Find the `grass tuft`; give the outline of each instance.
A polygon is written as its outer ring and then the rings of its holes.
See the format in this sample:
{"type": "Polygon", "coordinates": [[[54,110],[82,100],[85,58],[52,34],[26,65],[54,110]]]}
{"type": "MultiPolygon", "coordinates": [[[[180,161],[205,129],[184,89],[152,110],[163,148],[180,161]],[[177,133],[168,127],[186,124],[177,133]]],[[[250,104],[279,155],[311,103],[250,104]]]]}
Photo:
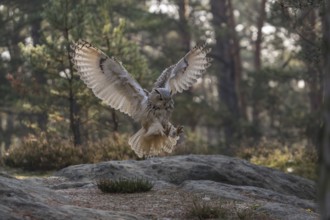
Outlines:
{"type": "Polygon", "coordinates": [[[237,204],[236,202],[228,200],[215,201],[205,201],[197,196],[194,196],[190,205],[186,207],[186,219],[197,219],[201,220],[206,219],[225,219],[244,220],[248,220],[250,219],[261,220],[265,219],[270,220],[274,220],[268,214],[262,211],[258,211],[259,205],[257,204],[237,204]]]}
{"type": "Polygon", "coordinates": [[[146,179],[141,178],[137,178],[129,179],[121,178],[116,180],[106,179],[99,179],[97,182],[97,186],[102,192],[107,193],[131,193],[146,192],[151,190],[153,186],[152,182],[146,179]]]}
{"type": "Polygon", "coordinates": [[[209,204],[202,201],[198,200],[198,198],[194,198],[192,202],[192,206],[187,210],[187,217],[190,218],[196,218],[200,220],[205,219],[221,219],[225,218],[228,214],[228,210],[221,206],[213,206],[209,204]]]}

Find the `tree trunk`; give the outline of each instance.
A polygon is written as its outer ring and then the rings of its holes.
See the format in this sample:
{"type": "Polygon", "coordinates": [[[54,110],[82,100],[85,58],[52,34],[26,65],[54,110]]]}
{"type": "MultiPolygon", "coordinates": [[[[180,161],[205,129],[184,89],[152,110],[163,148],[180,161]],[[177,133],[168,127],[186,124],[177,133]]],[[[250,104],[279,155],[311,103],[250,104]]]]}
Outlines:
{"type": "Polygon", "coordinates": [[[230,34],[228,24],[228,5],[226,0],[210,0],[211,8],[211,13],[213,14],[213,18],[212,22],[215,30],[216,44],[214,50],[214,58],[217,59],[219,64],[216,66],[218,74],[217,73],[218,83],[218,90],[220,94],[220,102],[224,103],[226,106],[231,117],[226,117],[224,122],[224,126],[225,140],[227,146],[231,146],[235,135],[237,131],[236,127],[240,114],[236,89],[235,67],[233,57],[232,59],[231,53],[232,49],[230,39],[230,34]]]}
{"type": "MultiPolygon", "coordinates": [[[[118,118],[116,112],[116,110],[111,108],[110,110],[111,112],[111,118],[113,125],[114,138],[118,136],[116,135],[119,130],[119,123],[118,118]]],[[[107,47],[108,53],[111,51],[110,44],[110,38],[106,36],[105,38],[107,47]]]]}
{"type": "MultiPolygon", "coordinates": [[[[42,20],[41,16],[38,16],[38,17],[31,21],[31,36],[33,41],[33,45],[36,46],[36,45],[40,45],[41,41],[41,24],[42,20]]],[[[38,85],[41,91],[38,92],[45,92],[44,96],[40,96],[40,98],[38,101],[45,103],[43,102],[47,101],[45,99],[46,93],[49,91],[45,91],[44,85],[48,84],[47,83],[47,80],[45,76],[45,72],[40,70],[35,70],[34,72],[34,76],[38,85]]],[[[37,118],[38,127],[43,131],[47,131],[48,117],[48,108],[44,108],[40,113],[37,118]]]]}
{"type": "Polygon", "coordinates": [[[325,104],[324,121],[325,123],[323,137],[323,142],[320,147],[319,153],[320,165],[319,190],[319,198],[321,215],[323,220],[330,219],[330,157],[330,0],[325,0],[324,2],[323,29],[324,33],[323,37],[324,41],[324,66],[325,82],[324,86],[325,104]]]}
{"type": "MultiPolygon", "coordinates": [[[[308,73],[310,76],[309,78],[311,79],[308,83],[310,87],[309,94],[310,98],[310,102],[311,112],[314,113],[319,113],[322,101],[322,95],[321,88],[320,84],[321,84],[320,80],[321,70],[318,68],[320,64],[318,59],[317,63],[312,61],[306,62],[307,64],[308,73]]],[[[314,10],[310,10],[308,14],[308,18],[304,20],[309,23],[307,25],[306,23],[307,29],[308,31],[303,34],[308,38],[309,42],[316,42],[318,41],[316,33],[316,11],[314,10]]],[[[311,45],[313,48],[317,47],[317,45],[311,45]]]]}
{"type": "Polygon", "coordinates": [[[119,128],[119,124],[118,119],[116,115],[116,111],[115,109],[111,109],[111,114],[113,126],[113,132],[116,132],[114,133],[118,132],[119,128]]]}
{"type": "Polygon", "coordinates": [[[66,17],[64,25],[64,29],[63,34],[66,41],[66,48],[67,58],[69,62],[69,66],[70,74],[67,80],[68,80],[69,104],[69,110],[70,126],[73,137],[73,142],[75,147],[82,144],[82,139],[80,130],[82,126],[82,125],[80,117],[80,107],[78,103],[77,102],[74,92],[74,81],[75,79],[73,74],[74,70],[73,65],[70,61],[71,58],[70,53],[69,29],[68,24],[68,19],[69,13],[68,4],[69,4],[68,0],[66,0],[65,3],[65,13],[64,11],[66,17]]]}
{"type": "Polygon", "coordinates": [[[77,102],[74,95],[73,90],[73,83],[71,79],[69,85],[69,101],[70,121],[70,126],[73,137],[73,140],[74,146],[77,146],[82,144],[81,134],[80,130],[81,124],[80,116],[79,111],[80,113],[80,107],[77,102]]]}
{"type": "MultiPolygon", "coordinates": [[[[74,94],[74,89],[73,84],[74,82],[73,67],[71,62],[69,62],[70,74],[71,74],[68,79],[68,83],[69,97],[68,96],[69,102],[69,110],[70,126],[73,137],[73,142],[75,147],[82,144],[81,132],[80,131],[82,124],[81,125],[80,112],[80,108],[79,104],[78,104],[74,94]]],[[[68,33],[67,36],[67,53],[68,59],[70,59],[70,55],[69,54],[70,48],[68,38],[68,33]]]]}
{"type": "MultiPolygon", "coordinates": [[[[301,33],[301,41],[302,49],[306,55],[305,59],[304,59],[308,76],[306,82],[309,94],[310,116],[310,120],[319,122],[321,119],[320,115],[322,99],[322,67],[321,58],[319,55],[319,50],[321,46],[318,39],[317,32],[317,10],[313,8],[306,8],[303,12],[305,19],[302,20],[301,33]]],[[[315,129],[315,125],[319,125],[316,123],[311,123],[307,125],[307,129],[306,131],[309,138],[313,144],[309,145],[309,150],[314,150],[314,144],[317,143],[318,136],[317,129],[315,129]]]]}
{"type": "Polygon", "coordinates": [[[181,38],[181,45],[183,45],[183,51],[189,51],[190,47],[191,36],[190,34],[188,21],[189,17],[189,10],[188,12],[189,6],[189,0],[179,0],[177,4],[178,4],[179,22],[179,27],[181,38]]]}
{"type": "Polygon", "coordinates": [[[41,41],[41,25],[42,19],[43,18],[39,17],[38,18],[32,21],[31,24],[31,37],[33,41],[33,45],[36,46],[36,45],[40,45],[41,41]]]}
{"type": "Polygon", "coordinates": [[[229,0],[228,3],[229,16],[229,20],[228,24],[232,41],[232,48],[231,53],[234,60],[235,77],[235,81],[236,85],[235,84],[236,91],[238,98],[238,102],[241,116],[245,119],[247,118],[246,113],[246,107],[245,96],[243,92],[241,90],[241,86],[240,86],[242,75],[242,64],[240,50],[240,45],[238,37],[235,29],[236,25],[234,14],[234,8],[232,7],[231,0],[229,0]]]}
{"type": "MultiPolygon", "coordinates": [[[[262,31],[266,17],[266,11],[265,9],[267,0],[261,0],[260,4],[259,15],[257,23],[257,37],[255,43],[254,65],[254,68],[256,73],[260,72],[262,66],[261,57],[261,50],[262,40],[263,36],[262,31]]],[[[260,126],[259,115],[260,111],[259,106],[259,101],[257,97],[253,97],[252,119],[253,125],[257,133],[254,140],[258,140],[259,138],[257,134],[259,133],[260,126]]]]}
{"type": "Polygon", "coordinates": [[[266,17],[266,13],[265,9],[266,3],[267,0],[261,0],[260,6],[259,17],[257,23],[257,38],[255,42],[255,51],[254,62],[255,70],[258,71],[261,69],[261,47],[263,34],[262,36],[262,30],[266,17]]]}

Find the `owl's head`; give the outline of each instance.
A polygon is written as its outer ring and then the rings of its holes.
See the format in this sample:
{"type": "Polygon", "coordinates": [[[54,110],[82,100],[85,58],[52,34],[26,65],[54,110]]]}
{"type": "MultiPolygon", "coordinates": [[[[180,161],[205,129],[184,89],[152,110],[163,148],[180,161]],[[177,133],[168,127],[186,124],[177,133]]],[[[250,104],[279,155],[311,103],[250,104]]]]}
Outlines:
{"type": "Polygon", "coordinates": [[[162,108],[166,107],[170,107],[174,105],[173,104],[172,95],[170,91],[164,88],[156,88],[152,90],[149,95],[149,100],[156,106],[162,108]]]}

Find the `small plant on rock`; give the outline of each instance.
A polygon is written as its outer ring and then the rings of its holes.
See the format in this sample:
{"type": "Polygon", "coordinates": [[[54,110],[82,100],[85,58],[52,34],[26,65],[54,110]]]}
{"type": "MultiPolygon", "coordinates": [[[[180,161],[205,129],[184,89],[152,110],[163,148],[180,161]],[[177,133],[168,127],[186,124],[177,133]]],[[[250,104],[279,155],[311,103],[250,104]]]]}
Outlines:
{"type": "Polygon", "coordinates": [[[224,219],[228,214],[228,210],[225,208],[221,206],[215,206],[207,203],[203,201],[200,201],[196,196],[192,201],[192,205],[187,211],[187,217],[192,218],[196,218],[200,220],[205,219],[224,219]]]}
{"type": "Polygon", "coordinates": [[[99,179],[97,182],[97,186],[102,192],[107,193],[129,193],[146,192],[151,190],[153,186],[153,183],[147,179],[139,178],[128,179],[124,178],[121,178],[116,180],[106,179],[99,179]]]}
{"type": "Polygon", "coordinates": [[[220,200],[216,201],[217,200],[211,201],[205,201],[197,196],[193,196],[192,201],[186,209],[186,217],[189,219],[196,219],[200,220],[207,219],[222,219],[245,220],[251,220],[249,219],[258,220],[265,220],[263,219],[272,220],[272,218],[266,213],[262,211],[258,211],[259,204],[250,206],[249,204],[244,204],[241,206],[233,201],[220,200]]]}

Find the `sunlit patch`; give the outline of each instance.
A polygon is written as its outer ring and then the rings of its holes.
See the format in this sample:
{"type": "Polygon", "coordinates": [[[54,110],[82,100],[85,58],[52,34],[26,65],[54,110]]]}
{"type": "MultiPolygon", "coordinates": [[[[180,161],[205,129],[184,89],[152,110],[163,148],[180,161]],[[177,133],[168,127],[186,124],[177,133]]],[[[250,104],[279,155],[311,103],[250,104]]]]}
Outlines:
{"type": "Polygon", "coordinates": [[[240,16],[240,12],[238,10],[234,10],[233,13],[235,17],[239,17],[240,16]]]}
{"type": "Polygon", "coordinates": [[[298,88],[303,89],[305,86],[305,81],[303,80],[299,80],[297,83],[298,88]]]}
{"type": "Polygon", "coordinates": [[[71,78],[71,74],[69,69],[67,67],[64,71],[60,71],[59,74],[62,78],[65,78],[70,79],[71,78]]]}
{"type": "Polygon", "coordinates": [[[33,45],[33,39],[31,37],[27,37],[26,39],[25,37],[25,44],[29,45],[33,45]]]}
{"type": "Polygon", "coordinates": [[[11,58],[9,51],[5,51],[1,53],[1,59],[5,61],[9,61],[11,58]]]}
{"type": "Polygon", "coordinates": [[[288,173],[291,173],[295,170],[291,167],[288,167],[287,170],[288,173]]]}
{"type": "Polygon", "coordinates": [[[269,87],[273,88],[277,86],[278,84],[278,82],[271,80],[268,82],[269,87]]]}
{"type": "Polygon", "coordinates": [[[266,24],[266,25],[262,27],[262,32],[265,34],[270,34],[275,33],[276,29],[274,26],[266,24]]]}
{"type": "Polygon", "coordinates": [[[158,13],[167,14],[177,18],[178,17],[177,8],[175,4],[171,4],[168,0],[159,1],[155,0],[151,0],[149,4],[149,12],[154,13],[158,13]]]}
{"type": "Polygon", "coordinates": [[[193,98],[193,102],[198,103],[200,103],[202,100],[200,97],[196,96],[194,97],[193,98]]]}
{"type": "Polygon", "coordinates": [[[238,32],[242,31],[244,29],[244,25],[240,24],[238,24],[237,26],[236,24],[235,30],[238,32]]]}

